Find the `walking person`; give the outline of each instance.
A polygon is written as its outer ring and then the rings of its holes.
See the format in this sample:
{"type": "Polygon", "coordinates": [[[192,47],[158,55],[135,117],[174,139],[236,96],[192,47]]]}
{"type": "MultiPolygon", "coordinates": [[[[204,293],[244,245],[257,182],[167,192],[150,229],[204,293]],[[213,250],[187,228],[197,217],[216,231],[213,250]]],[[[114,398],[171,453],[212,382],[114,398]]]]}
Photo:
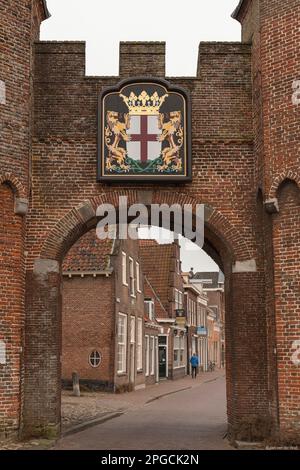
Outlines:
{"type": "Polygon", "coordinates": [[[190,360],[190,361],[192,368],[192,378],[194,378],[196,379],[199,363],[199,360],[196,354],[197,353],[194,353],[190,360]]]}

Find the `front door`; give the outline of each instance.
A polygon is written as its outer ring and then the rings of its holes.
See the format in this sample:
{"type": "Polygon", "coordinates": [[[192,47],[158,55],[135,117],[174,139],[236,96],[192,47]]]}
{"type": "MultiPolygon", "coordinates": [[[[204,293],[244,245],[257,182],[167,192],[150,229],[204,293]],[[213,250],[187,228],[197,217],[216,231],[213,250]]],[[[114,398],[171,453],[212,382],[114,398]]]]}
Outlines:
{"type": "Polygon", "coordinates": [[[167,349],[165,345],[159,345],[159,377],[162,378],[166,378],[167,376],[167,349]]]}

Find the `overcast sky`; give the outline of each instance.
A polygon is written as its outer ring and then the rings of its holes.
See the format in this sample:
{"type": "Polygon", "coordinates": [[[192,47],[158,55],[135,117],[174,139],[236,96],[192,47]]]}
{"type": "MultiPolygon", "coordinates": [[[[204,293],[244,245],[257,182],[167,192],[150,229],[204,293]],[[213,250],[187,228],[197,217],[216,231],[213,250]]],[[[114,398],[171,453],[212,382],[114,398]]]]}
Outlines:
{"type": "MultiPolygon", "coordinates": [[[[81,40],[86,41],[86,75],[118,75],[119,41],[166,41],[166,76],[192,76],[196,75],[198,47],[200,41],[240,41],[241,31],[239,23],[231,18],[231,14],[238,3],[238,0],[153,0],[146,2],[139,0],[114,0],[110,1],[92,0],[47,0],[48,8],[52,16],[41,25],[41,40],[81,40]]],[[[183,270],[189,270],[192,266],[196,270],[219,270],[214,262],[201,250],[182,240],[182,252],[183,270]]]]}
{"type": "Polygon", "coordinates": [[[41,40],[84,40],[87,44],[87,75],[118,75],[118,64],[119,42],[128,40],[137,41],[167,41],[167,76],[190,76],[195,75],[196,71],[198,47],[200,41],[239,41],[241,35],[239,23],[231,18],[231,14],[238,3],[238,0],[152,0],[148,2],[139,0],[113,0],[109,1],[97,0],[47,0],[48,8],[52,16],[41,25],[41,40]]]}

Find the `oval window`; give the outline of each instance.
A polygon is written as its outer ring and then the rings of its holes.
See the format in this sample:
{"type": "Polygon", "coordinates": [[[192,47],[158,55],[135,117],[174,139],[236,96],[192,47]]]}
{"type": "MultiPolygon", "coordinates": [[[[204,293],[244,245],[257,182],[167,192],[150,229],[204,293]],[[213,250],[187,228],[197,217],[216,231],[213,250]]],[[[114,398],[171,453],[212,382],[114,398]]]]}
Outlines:
{"type": "Polygon", "coordinates": [[[89,364],[93,367],[98,367],[100,365],[101,361],[101,355],[97,350],[93,350],[89,357],[89,364]]]}

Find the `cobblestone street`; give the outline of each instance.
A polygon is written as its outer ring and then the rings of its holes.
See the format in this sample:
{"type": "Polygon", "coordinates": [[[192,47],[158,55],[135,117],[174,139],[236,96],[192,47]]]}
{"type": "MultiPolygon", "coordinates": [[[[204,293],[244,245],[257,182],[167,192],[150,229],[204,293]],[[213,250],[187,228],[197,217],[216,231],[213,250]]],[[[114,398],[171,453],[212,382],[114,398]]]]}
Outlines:
{"type": "MultiPolygon", "coordinates": [[[[194,381],[190,377],[174,382],[167,382],[142,390],[124,395],[103,396],[99,393],[97,398],[91,394],[84,398],[68,400],[72,397],[64,397],[64,407],[70,411],[69,417],[78,417],[78,423],[83,415],[91,416],[90,412],[93,406],[99,414],[107,412],[123,411],[122,416],[112,419],[83,431],[64,437],[56,443],[55,449],[101,449],[105,450],[130,449],[197,449],[227,450],[231,449],[226,438],[226,427],[225,380],[223,372],[205,373],[194,381]]],[[[66,415],[64,420],[66,424],[66,415]]]]}
{"type": "MultiPolygon", "coordinates": [[[[221,434],[225,434],[226,428],[225,397],[225,390],[224,371],[219,371],[199,375],[196,380],[192,380],[190,376],[184,378],[176,381],[166,381],[134,392],[122,394],[115,394],[91,392],[82,392],[80,397],[73,396],[71,391],[63,391],[62,398],[62,433],[69,434],[74,434],[76,440],[76,436],[80,436],[84,432],[78,433],[82,427],[89,427],[98,422],[113,420],[111,422],[119,422],[113,418],[122,414],[129,416],[131,412],[139,421],[139,416],[143,416],[143,410],[148,409],[163,399],[164,407],[171,399],[178,397],[182,395],[184,400],[190,401],[187,394],[192,394],[196,410],[201,404],[201,397],[197,395],[202,391],[202,387],[206,387],[210,384],[214,384],[213,390],[216,390],[218,394],[218,410],[221,410],[221,415],[223,424],[221,434]]],[[[53,441],[41,440],[31,440],[26,442],[8,442],[0,444],[0,450],[17,449],[32,449],[36,448],[43,449],[53,445],[53,441]]],[[[57,444],[58,448],[66,446],[70,439],[73,442],[74,437],[68,436],[57,444]]],[[[181,409],[183,413],[182,417],[183,421],[187,403],[181,409]]],[[[105,426],[105,422],[94,428],[105,426]]],[[[201,418],[198,425],[201,427],[201,418]]],[[[88,432],[93,432],[91,428],[88,432]]]]}

